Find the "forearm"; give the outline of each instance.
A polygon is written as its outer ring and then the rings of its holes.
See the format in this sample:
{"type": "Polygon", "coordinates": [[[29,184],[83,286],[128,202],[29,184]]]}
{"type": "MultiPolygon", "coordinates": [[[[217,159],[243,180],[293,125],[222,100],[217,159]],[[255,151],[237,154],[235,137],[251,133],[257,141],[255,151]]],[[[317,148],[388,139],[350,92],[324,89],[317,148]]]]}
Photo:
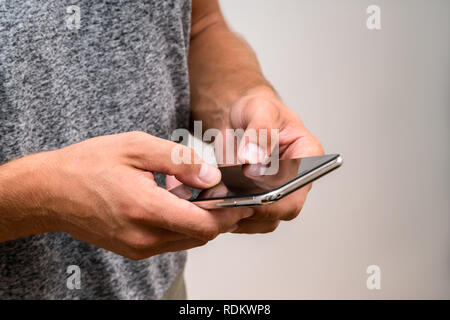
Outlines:
{"type": "Polygon", "coordinates": [[[47,213],[43,210],[42,205],[43,195],[42,190],[44,190],[43,186],[48,180],[39,168],[40,155],[33,155],[6,163],[0,167],[0,242],[15,239],[23,236],[42,233],[48,231],[48,227],[44,221],[47,213]]]}
{"type": "Polygon", "coordinates": [[[254,52],[247,43],[228,28],[218,8],[214,8],[214,3],[201,17],[194,21],[190,48],[189,63],[191,90],[191,107],[194,120],[203,120],[203,129],[229,127],[229,106],[251,89],[261,87],[272,91],[270,83],[264,77],[254,52]]]}

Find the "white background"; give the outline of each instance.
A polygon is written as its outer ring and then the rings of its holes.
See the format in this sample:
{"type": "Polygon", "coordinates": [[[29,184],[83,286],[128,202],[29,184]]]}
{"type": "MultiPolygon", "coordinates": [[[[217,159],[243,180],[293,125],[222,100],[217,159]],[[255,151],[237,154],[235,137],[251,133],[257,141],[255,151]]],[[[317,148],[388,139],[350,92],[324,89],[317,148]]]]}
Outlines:
{"type": "Polygon", "coordinates": [[[319,137],[328,153],[341,153],[344,158],[344,167],[315,183],[300,217],[294,221],[282,223],[275,233],[267,235],[223,235],[203,248],[190,250],[186,272],[189,299],[215,299],[382,298],[450,298],[450,223],[449,218],[450,164],[450,64],[450,25],[449,21],[450,1],[276,0],[222,0],[222,8],[231,27],[246,38],[256,51],[267,77],[278,90],[285,103],[300,115],[308,128],[319,137]],[[366,8],[372,4],[380,6],[382,30],[370,32],[366,26],[366,8]],[[366,286],[366,267],[373,264],[381,267],[381,290],[368,290],[366,286]]]}

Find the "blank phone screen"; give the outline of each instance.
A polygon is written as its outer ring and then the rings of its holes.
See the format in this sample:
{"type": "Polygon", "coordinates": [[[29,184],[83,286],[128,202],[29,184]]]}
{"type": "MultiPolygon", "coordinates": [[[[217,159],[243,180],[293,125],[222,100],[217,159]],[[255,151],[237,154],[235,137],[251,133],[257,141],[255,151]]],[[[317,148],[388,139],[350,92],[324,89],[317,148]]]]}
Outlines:
{"type": "Polygon", "coordinates": [[[199,201],[256,196],[276,189],[284,185],[297,178],[301,177],[318,168],[336,159],[340,155],[326,155],[322,156],[294,159],[279,160],[277,164],[271,163],[264,165],[261,164],[224,166],[219,166],[222,176],[221,182],[217,185],[209,189],[198,189],[183,185],[177,186],[169,191],[181,198],[191,201],[199,201]]]}

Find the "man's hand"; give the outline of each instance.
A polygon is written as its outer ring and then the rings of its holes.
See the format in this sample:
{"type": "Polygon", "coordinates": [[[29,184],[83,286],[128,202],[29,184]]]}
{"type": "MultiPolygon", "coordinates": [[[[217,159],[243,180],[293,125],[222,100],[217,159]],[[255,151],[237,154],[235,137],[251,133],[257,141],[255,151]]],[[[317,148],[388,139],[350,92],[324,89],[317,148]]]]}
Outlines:
{"type": "MultiPolygon", "coordinates": [[[[152,172],[159,172],[174,176],[187,185],[199,188],[209,188],[220,181],[220,171],[197,158],[198,164],[174,164],[171,160],[171,152],[175,143],[157,138],[142,132],[132,132],[95,138],[58,150],[31,155],[0,166],[0,242],[28,235],[56,231],[68,232],[74,237],[132,259],[143,259],[160,253],[184,250],[202,245],[224,232],[232,231],[239,220],[250,216],[250,211],[223,210],[211,213],[173,195],[156,184],[152,172]]],[[[197,155],[189,148],[193,160],[197,155]]]]}
{"type": "MultiPolygon", "coordinates": [[[[271,129],[279,129],[279,160],[322,155],[323,151],[321,144],[305,127],[297,114],[285,106],[269,88],[262,87],[250,90],[247,94],[232,105],[230,112],[230,122],[233,129],[241,128],[248,132],[252,130],[257,132],[266,128],[269,136],[271,129]]],[[[297,217],[302,208],[311,185],[308,185],[273,204],[253,208],[254,215],[241,221],[234,233],[264,233],[274,231],[282,220],[291,220],[297,217]]],[[[243,138],[238,149],[238,157],[241,162],[248,163],[255,163],[263,160],[271,154],[270,144],[252,140],[255,135],[248,135],[249,139],[243,138]]],[[[258,165],[250,165],[245,174],[253,174],[258,175],[258,165]]]]}
{"type": "MultiPolygon", "coordinates": [[[[323,153],[322,147],[316,138],[306,130],[299,117],[285,106],[277,97],[263,74],[256,56],[247,42],[230,30],[221,12],[218,0],[193,0],[191,39],[189,57],[189,65],[191,85],[191,103],[193,120],[202,120],[204,129],[220,129],[224,134],[227,128],[240,129],[280,129],[280,155],[281,159],[319,155],[323,153]]],[[[310,186],[308,186],[271,205],[254,208],[254,216],[239,222],[239,228],[234,232],[255,233],[274,231],[281,220],[289,220],[295,218],[301,209],[310,186]]],[[[260,161],[269,151],[264,146],[253,140],[256,144],[243,145],[239,147],[238,154],[239,158],[248,162],[260,161]]],[[[249,167],[246,173],[257,167],[249,167]]],[[[237,211],[244,209],[233,209],[237,211]]]]}

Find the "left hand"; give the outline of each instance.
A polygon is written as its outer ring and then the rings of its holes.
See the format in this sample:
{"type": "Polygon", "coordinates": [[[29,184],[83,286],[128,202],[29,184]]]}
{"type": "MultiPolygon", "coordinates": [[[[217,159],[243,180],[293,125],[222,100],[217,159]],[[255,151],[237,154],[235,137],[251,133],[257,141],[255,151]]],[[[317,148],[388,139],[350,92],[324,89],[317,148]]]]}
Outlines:
{"type": "MultiPolygon", "coordinates": [[[[266,129],[270,138],[270,129],[279,129],[279,160],[286,159],[316,156],[324,154],[323,148],[317,138],[306,129],[298,115],[282,103],[271,89],[265,88],[257,88],[250,91],[243,97],[233,104],[230,111],[230,124],[233,129],[243,128],[245,131],[266,129]]],[[[234,233],[265,233],[274,231],[282,220],[291,220],[297,217],[301,210],[311,187],[310,184],[272,204],[263,206],[253,207],[254,215],[240,221],[234,233]]],[[[260,161],[270,154],[271,150],[255,141],[243,138],[237,151],[239,160],[245,163],[254,163],[260,161]]],[[[270,143],[263,143],[270,146],[270,143]]]]}

